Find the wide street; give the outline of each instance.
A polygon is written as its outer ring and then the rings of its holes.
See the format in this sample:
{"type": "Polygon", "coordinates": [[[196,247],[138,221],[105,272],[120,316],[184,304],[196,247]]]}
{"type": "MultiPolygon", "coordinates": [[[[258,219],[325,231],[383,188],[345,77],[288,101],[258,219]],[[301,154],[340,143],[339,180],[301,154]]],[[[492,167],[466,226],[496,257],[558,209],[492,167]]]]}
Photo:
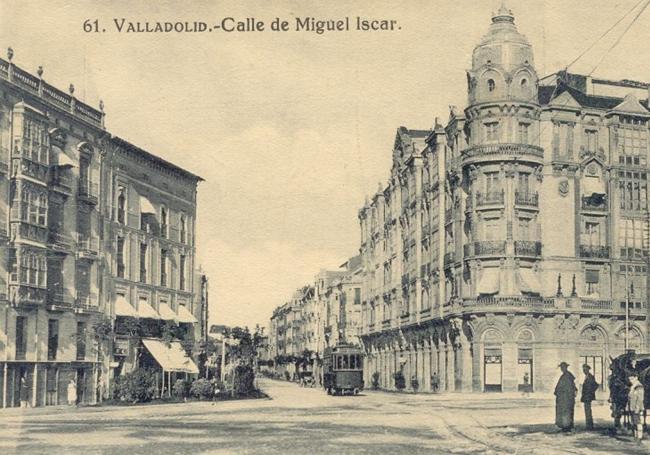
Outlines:
{"type": "Polygon", "coordinates": [[[301,388],[297,384],[262,379],[259,383],[271,399],[247,400],[212,403],[202,402],[125,407],[117,406],[70,408],[7,409],[0,411],[0,454],[46,454],[179,454],[286,453],[299,454],[322,453],[368,453],[545,454],[593,454],[614,453],[641,454],[650,452],[650,442],[637,447],[629,436],[613,437],[607,433],[611,423],[606,402],[595,406],[596,432],[583,431],[582,408],[576,407],[577,431],[573,434],[558,434],[554,425],[552,396],[539,394],[526,398],[516,394],[473,394],[417,395],[365,391],[361,396],[329,397],[320,389],[301,388]]]}

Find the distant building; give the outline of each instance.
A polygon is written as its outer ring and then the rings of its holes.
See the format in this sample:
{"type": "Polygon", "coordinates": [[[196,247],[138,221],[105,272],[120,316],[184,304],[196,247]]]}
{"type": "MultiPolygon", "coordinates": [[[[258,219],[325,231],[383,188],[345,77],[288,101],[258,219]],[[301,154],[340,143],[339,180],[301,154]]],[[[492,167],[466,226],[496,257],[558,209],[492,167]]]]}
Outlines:
{"type": "Polygon", "coordinates": [[[467,76],[468,104],[464,111],[452,107],[446,126],[437,121],[431,130],[397,129],[390,180],[360,210],[363,286],[362,339],[367,352],[365,367],[366,383],[378,371],[382,388],[394,388],[394,372],[418,378],[422,390],[429,390],[431,374],[437,373],[443,391],[480,391],[553,390],[559,361],[567,361],[578,376],[582,363],[590,364],[599,384],[606,389],[609,358],[625,351],[625,301],[630,300],[629,349],[642,350],[646,345],[648,221],[648,84],[629,80],[613,81],[562,72],[540,79],[536,72],[532,47],[516,29],[513,14],[502,6],[474,52],[467,76]]]}

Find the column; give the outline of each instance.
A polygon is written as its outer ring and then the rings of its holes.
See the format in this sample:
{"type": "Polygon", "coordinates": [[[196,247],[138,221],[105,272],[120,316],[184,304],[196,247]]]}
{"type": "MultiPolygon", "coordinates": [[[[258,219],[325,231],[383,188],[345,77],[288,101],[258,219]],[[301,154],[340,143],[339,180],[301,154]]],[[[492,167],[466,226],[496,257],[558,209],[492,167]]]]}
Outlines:
{"type": "Polygon", "coordinates": [[[440,385],[438,389],[442,392],[447,391],[447,371],[446,344],[441,341],[438,347],[438,373],[440,385]]]}
{"type": "Polygon", "coordinates": [[[431,349],[429,344],[426,341],[423,354],[424,357],[423,362],[423,376],[424,382],[422,390],[427,392],[431,392],[431,381],[430,379],[432,374],[431,367],[431,349]]]}
{"type": "Polygon", "coordinates": [[[446,368],[446,375],[447,391],[455,391],[455,367],[453,345],[446,342],[445,346],[446,368]]]}

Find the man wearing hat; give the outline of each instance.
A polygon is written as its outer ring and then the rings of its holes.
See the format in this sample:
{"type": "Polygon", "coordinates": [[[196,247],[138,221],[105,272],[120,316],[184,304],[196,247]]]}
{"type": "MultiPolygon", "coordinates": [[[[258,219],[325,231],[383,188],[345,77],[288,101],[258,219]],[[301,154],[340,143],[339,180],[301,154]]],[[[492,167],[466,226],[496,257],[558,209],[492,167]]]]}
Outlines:
{"type": "Polygon", "coordinates": [[[575,384],[575,378],[573,374],[568,371],[569,364],[563,361],[559,364],[562,374],[557,383],[554,393],[556,397],[556,425],[564,432],[568,432],[572,430],[574,426],[574,415],[575,399],[577,391],[575,384]]]}
{"type": "Polygon", "coordinates": [[[628,378],[631,385],[628,397],[628,407],[634,428],[634,435],[636,440],[640,445],[643,438],[643,422],[642,415],[645,409],[644,402],[644,386],[639,380],[637,372],[632,371],[628,378]]]}
{"type": "Polygon", "coordinates": [[[583,371],[585,378],[582,386],[581,401],[584,406],[586,429],[589,430],[594,430],[591,403],[591,402],[595,400],[595,393],[599,386],[595,379],[594,375],[590,371],[591,367],[587,364],[583,364],[583,371]]]}

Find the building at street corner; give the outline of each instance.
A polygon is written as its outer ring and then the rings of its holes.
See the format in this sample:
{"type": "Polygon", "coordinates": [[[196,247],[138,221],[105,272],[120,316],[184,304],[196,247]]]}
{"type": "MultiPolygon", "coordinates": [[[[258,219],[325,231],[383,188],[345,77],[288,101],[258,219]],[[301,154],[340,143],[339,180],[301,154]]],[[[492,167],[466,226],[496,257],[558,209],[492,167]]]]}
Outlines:
{"type": "Polygon", "coordinates": [[[114,377],[137,366],[154,366],[158,371],[177,371],[181,362],[186,373],[197,369],[176,341],[171,348],[160,346],[164,323],[173,331],[173,339],[198,336],[198,320],[194,297],[196,188],[200,178],[110,134],[105,128],[103,106],[98,110],[76,99],[73,86],[65,93],[44,81],[42,67],[34,75],[13,64],[13,50],[8,50],[7,60],[0,59],[0,271],[0,407],[56,405],[67,403],[72,382],[79,404],[93,403],[109,396],[114,377]]]}
{"type": "Polygon", "coordinates": [[[275,371],[279,373],[286,371],[292,376],[296,372],[296,366],[293,360],[309,354],[310,360],[309,365],[304,366],[318,378],[321,374],[321,363],[325,350],[340,343],[360,344],[359,336],[361,313],[361,261],[358,255],[343,263],[338,271],[322,270],[315,276],[313,284],[304,286],[295,291],[291,300],[274,310],[269,327],[269,345],[268,350],[270,359],[274,361],[275,371]]]}
{"type": "Polygon", "coordinates": [[[562,72],[539,79],[531,46],[517,30],[512,12],[502,7],[493,17],[487,33],[475,48],[467,76],[468,106],[463,110],[452,108],[446,126],[437,121],[430,131],[397,129],[390,180],[359,211],[363,269],[362,340],[366,350],[365,381],[370,384],[372,373],[379,372],[381,388],[394,389],[394,374],[402,370],[409,388],[411,377],[417,377],[421,390],[430,391],[431,375],[439,376],[441,391],[551,391],[556,381],[559,361],[567,361],[578,377],[582,363],[590,364],[601,388],[606,388],[609,358],[624,352],[626,340],[625,309],[629,291],[629,349],[644,350],[647,342],[646,258],[648,234],[648,84],[629,80],[613,81],[562,72]]]}

